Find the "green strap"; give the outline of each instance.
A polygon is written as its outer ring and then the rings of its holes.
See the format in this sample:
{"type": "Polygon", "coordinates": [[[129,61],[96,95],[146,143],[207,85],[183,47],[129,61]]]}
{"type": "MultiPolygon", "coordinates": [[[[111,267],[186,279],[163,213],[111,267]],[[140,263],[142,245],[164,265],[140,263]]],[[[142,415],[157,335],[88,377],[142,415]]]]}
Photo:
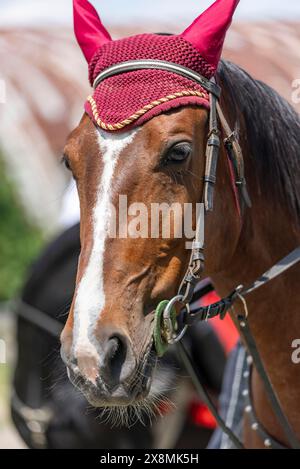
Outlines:
{"type": "MultiPolygon", "coordinates": [[[[165,353],[169,345],[167,341],[164,337],[165,327],[163,319],[163,314],[167,305],[169,302],[169,300],[162,300],[158,305],[155,311],[154,330],[153,334],[155,347],[158,357],[162,357],[165,353]]],[[[176,311],[174,306],[171,311],[171,318],[173,325],[174,329],[176,329],[177,322],[176,319],[176,311]]]]}

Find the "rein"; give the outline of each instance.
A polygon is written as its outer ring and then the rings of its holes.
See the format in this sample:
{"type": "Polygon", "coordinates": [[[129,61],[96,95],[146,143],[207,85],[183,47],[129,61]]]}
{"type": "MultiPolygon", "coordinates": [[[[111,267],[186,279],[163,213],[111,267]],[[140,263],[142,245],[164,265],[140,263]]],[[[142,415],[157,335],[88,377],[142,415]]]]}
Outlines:
{"type": "MultiPolygon", "coordinates": [[[[183,322],[185,332],[188,327],[199,321],[205,321],[218,316],[223,320],[229,309],[233,308],[236,301],[241,299],[244,309],[244,314],[237,315],[241,335],[242,335],[246,344],[249,353],[264,385],[265,390],[274,412],[277,417],[292,448],[300,449],[300,445],[294,434],[289,422],[282,409],[279,399],[266,371],[258,350],[248,322],[248,311],[246,302],[244,297],[271,281],[289,269],[300,261],[300,247],[298,247],[284,258],[278,262],[273,266],[251,285],[245,289],[241,284],[231,294],[217,302],[205,307],[199,307],[192,311],[185,310],[183,322]]],[[[193,381],[196,388],[204,401],[216,419],[221,428],[229,437],[237,448],[243,448],[242,444],[221,418],[200,381],[197,372],[187,351],[184,346],[180,341],[183,335],[173,328],[173,332],[169,330],[167,334],[163,332],[163,337],[171,336],[173,339],[168,343],[174,343],[178,342],[179,351],[183,361],[193,381]]],[[[268,435],[264,440],[264,445],[269,448],[272,447],[278,447],[278,442],[268,435]]],[[[257,420],[252,423],[252,430],[259,431],[263,434],[262,427],[257,420]]],[[[254,413],[253,407],[250,401],[250,396],[248,390],[248,399],[250,403],[245,407],[245,411],[250,414],[254,413]]],[[[162,322],[162,331],[169,326],[170,322],[162,322]]],[[[168,304],[164,312],[168,312],[168,304]]]]}

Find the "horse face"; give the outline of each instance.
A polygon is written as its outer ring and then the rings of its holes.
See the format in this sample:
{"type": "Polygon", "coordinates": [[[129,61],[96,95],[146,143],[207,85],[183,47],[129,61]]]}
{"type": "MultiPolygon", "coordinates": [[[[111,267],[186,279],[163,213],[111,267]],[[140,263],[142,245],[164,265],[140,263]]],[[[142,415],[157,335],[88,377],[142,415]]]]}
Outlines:
{"type": "Polygon", "coordinates": [[[182,220],[183,214],[178,218],[169,214],[170,226],[169,235],[163,236],[164,216],[157,227],[153,221],[151,209],[159,204],[182,204],[199,202],[201,198],[204,167],[204,151],[207,132],[207,110],[187,107],[154,118],[141,127],[128,132],[114,133],[105,132],[95,127],[86,115],[68,140],[65,150],[65,154],[77,184],[81,210],[81,252],[79,260],[76,289],[67,323],[62,334],[62,356],[67,365],[70,379],[94,406],[123,406],[138,401],[143,401],[150,392],[155,359],[152,337],[153,329],[153,311],[160,300],[170,298],[175,295],[190,256],[190,251],[186,249],[186,239],[184,235],[178,237],[178,225],[182,220]],[[159,230],[153,235],[153,225],[159,230]],[[136,214],[143,215],[136,221],[136,214]]]}

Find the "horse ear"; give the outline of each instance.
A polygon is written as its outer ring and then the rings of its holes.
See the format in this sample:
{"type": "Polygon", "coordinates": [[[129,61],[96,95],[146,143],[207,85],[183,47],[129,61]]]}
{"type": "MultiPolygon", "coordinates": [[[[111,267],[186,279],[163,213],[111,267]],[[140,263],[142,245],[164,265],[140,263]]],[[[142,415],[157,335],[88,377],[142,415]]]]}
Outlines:
{"type": "Polygon", "coordinates": [[[232,17],[239,2],[239,0],[217,0],[180,35],[192,44],[201,54],[204,59],[211,65],[216,68],[220,59],[226,34],[227,31],[232,21],[232,17]]]}
{"type": "Polygon", "coordinates": [[[96,50],[106,43],[112,40],[109,34],[103,25],[94,7],[86,0],[73,0],[74,28],[76,38],[88,63],[89,63],[96,50]]]}

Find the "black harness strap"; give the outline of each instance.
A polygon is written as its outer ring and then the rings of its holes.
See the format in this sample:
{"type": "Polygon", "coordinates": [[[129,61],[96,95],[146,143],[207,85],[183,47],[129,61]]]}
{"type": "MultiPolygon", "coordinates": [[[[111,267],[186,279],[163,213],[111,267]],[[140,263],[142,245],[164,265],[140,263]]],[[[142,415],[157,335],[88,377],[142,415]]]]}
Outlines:
{"type": "Polygon", "coordinates": [[[300,261],[300,246],[299,246],[285,257],[279,261],[266,272],[250,286],[242,291],[243,296],[248,294],[280,275],[300,261]]]}
{"type": "Polygon", "coordinates": [[[246,343],[248,351],[252,358],[256,369],[264,385],[265,390],[273,410],[289,442],[292,448],[296,449],[300,449],[300,444],[294,433],[288,420],[283,410],[277,394],[269,378],[259,353],[253,336],[251,332],[247,318],[243,315],[238,315],[238,319],[241,333],[246,343]]]}
{"type": "Polygon", "coordinates": [[[251,206],[251,200],[248,192],[247,187],[244,168],[244,163],[242,151],[241,147],[238,140],[236,131],[232,131],[226,119],[219,102],[217,102],[216,107],[222,128],[225,133],[226,137],[224,140],[224,145],[226,149],[229,158],[233,166],[235,174],[235,183],[238,189],[241,202],[246,206],[250,208],[251,206]]]}
{"type": "Polygon", "coordinates": [[[178,350],[183,363],[192,380],[193,383],[202,401],[207,406],[214,417],[217,423],[225,434],[227,434],[231,440],[238,449],[244,449],[242,442],[238,439],[232,430],[227,426],[225,422],[221,417],[211,398],[206,390],[202,384],[196,368],[191,358],[182,341],[178,341],[177,346],[178,350]]]}
{"type": "Polygon", "coordinates": [[[244,367],[247,366],[243,374],[243,378],[246,379],[246,386],[243,391],[242,395],[245,400],[245,408],[244,408],[250,423],[252,431],[256,432],[264,444],[265,448],[270,449],[287,449],[287,447],[285,446],[267,432],[263,425],[259,422],[253,405],[253,399],[251,387],[251,379],[253,367],[252,368],[253,359],[249,354],[244,361],[244,367]],[[251,363],[248,360],[250,359],[251,363]]]}
{"type": "Polygon", "coordinates": [[[196,322],[201,321],[205,321],[214,317],[218,316],[222,319],[224,318],[228,311],[233,305],[233,304],[236,299],[238,294],[238,290],[234,290],[228,297],[223,298],[217,302],[207,306],[201,306],[193,309],[190,314],[186,315],[185,323],[190,326],[196,322]]]}
{"type": "Polygon", "coordinates": [[[237,287],[231,294],[217,302],[210,305],[194,309],[193,313],[186,317],[186,323],[190,326],[195,322],[210,319],[214,317],[219,316],[223,319],[228,311],[239,297],[243,297],[269,282],[286,271],[300,261],[300,246],[274,265],[257,280],[253,284],[246,288],[242,286],[237,287]]]}
{"type": "Polygon", "coordinates": [[[213,211],[213,204],[214,188],[216,181],[216,176],[218,159],[219,155],[220,145],[220,139],[218,125],[217,111],[216,107],[217,101],[217,97],[211,93],[210,96],[209,133],[207,144],[206,153],[206,165],[204,179],[204,184],[203,197],[206,211],[213,211]]]}
{"type": "MultiPolygon", "coordinates": [[[[230,308],[234,306],[235,301],[239,298],[244,301],[243,297],[269,282],[293,266],[300,261],[300,246],[277,263],[266,272],[248,288],[241,286],[237,287],[229,296],[209,306],[201,307],[193,311],[190,315],[185,312],[185,324],[190,325],[197,321],[206,320],[218,316],[223,319],[230,308]]],[[[238,315],[238,319],[241,333],[244,339],[249,352],[252,357],[255,366],[264,384],[266,392],[272,406],[272,408],[292,448],[300,449],[300,444],[293,431],[289,422],[282,409],[280,402],[266,371],[258,351],[248,323],[247,314],[242,315],[238,315]]],[[[197,390],[206,403],[209,401],[209,397],[199,381],[199,379],[190,359],[184,347],[180,343],[179,347],[181,356],[188,371],[191,375],[197,390]]],[[[224,421],[216,419],[220,426],[225,432],[236,446],[240,447],[236,437],[231,430],[229,432],[224,421]]],[[[207,404],[214,416],[216,411],[207,404]]]]}

